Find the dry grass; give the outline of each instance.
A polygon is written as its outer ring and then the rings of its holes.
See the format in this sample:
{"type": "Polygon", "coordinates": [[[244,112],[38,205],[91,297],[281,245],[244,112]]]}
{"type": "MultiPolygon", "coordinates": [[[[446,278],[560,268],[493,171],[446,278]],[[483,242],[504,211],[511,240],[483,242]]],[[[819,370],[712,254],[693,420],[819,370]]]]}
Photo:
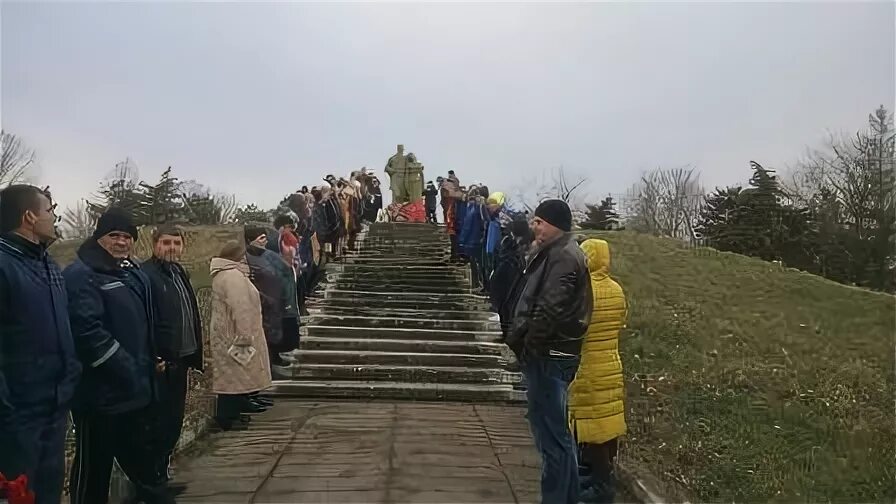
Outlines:
{"type": "Polygon", "coordinates": [[[622,337],[622,353],[629,388],[627,406],[629,429],[624,455],[626,462],[645,468],[700,501],[777,502],[892,502],[896,496],[894,388],[894,334],[896,297],[832,283],[822,278],[742,256],[705,249],[693,249],[675,241],[624,232],[592,233],[609,241],[613,255],[612,272],[625,289],[631,305],[629,325],[622,337]]]}

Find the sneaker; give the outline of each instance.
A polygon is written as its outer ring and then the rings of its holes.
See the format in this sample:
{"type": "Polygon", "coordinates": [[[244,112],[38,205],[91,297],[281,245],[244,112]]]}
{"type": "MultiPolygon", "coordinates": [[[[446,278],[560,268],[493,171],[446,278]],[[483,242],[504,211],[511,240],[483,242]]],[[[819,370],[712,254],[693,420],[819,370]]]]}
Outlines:
{"type": "Polygon", "coordinates": [[[294,378],[291,366],[284,366],[272,365],[271,370],[272,378],[279,380],[288,380],[294,378]]]}

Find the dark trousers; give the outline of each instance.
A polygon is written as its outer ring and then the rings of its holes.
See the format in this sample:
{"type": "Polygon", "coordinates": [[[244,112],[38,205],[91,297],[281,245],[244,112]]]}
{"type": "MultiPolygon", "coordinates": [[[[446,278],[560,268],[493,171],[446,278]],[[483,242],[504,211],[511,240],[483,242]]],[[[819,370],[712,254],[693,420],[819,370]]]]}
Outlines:
{"type": "Polygon", "coordinates": [[[282,332],[282,338],[280,342],[275,344],[268,344],[269,359],[271,364],[280,366],[284,365],[284,360],[280,357],[280,353],[290,352],[298,348],[300,343],[299,326],[299,318],[295,317],[284,317],[281,322],[282,332]]]}
{"type": "Polygon", "coordinates": [[[568,425],[567,410],[567,389],[575,377],[579,363],[579,358],[554,358],[531,356],[525,356],[522,368],[527,383],[528,419],[536,447],[541,454],[542,462],[541,495],[543,504],[577,504],[579,495],[578,468],[576,458],[576,447],[568,425]]]}
{"type": "Polygon", "coordinates": [[[61,500],[63,485],[65,440],[67,425],[67,411],[59,409],[54,405],[44,407],[14,411],[0,418],[0,470],[10,481],[21,475],[27,476],[29,488],[35,493],[36,504],[58,504],[61,500]]]}
{"type": "Polygon", "coordinates": [[[216,405],[216,412],[215,416],[216,420],[220,426],[227,428],[240,419],[240,414],[246,409],[248,401],[248,395],[244,394],[218,394],[216,405]]]}
{"type": "Polygon", "coordinates": [[[108,501],[113,461],[117,461],[120,468],[135,486],[137,500],[148,504],[173,502],[157,467],[157,450],[153,447],[154,425],[152,406],[132,412],[108,415],[95,413],[73,412],[76,436],[76,451],[70,477],[70,504],[102,504],[108,501]]]}
{"type": "Polygon", "coordinates": [[[476,247],[472,249],[469,257],[470,263],[471,279],[472,289],[479,289],[483,287],[483,267],[480,247],[476,247]]]}
{"type": "Polygon", "coordinates": [[[449,234],[450,244],[450,260],[457,260],[459,256],[459,251],[458,238],[456,234],[449,234]]]}
{"type": "Polygon", "coordinates": [[[296,317],[285,317],[282,322],[283,336],[280,349],[281,352],[286,352],[294,350],[298,348],[300,343],[299,326],[299,319],[296,317]]]}
{"type": "Polygon", "coordinates": [[[305,312],[305,304],[307,293],[307,286],[306,284],[309,279],[306,272],[302,271],[297,277],[297,305],[299,309],[300,315],[305,312]]]}
{"type": "Polygon", "coordinates": [[[432,223],[437,223],[436,209],[437,208],[433,207],[431,208],[427,208],[427,222],[432,223]]]}
{"type": "Polygon", "coordinates": [[[618,438],[603,443],[595,444],[588,443],[580,445],[579,449],[581,454],[580,473],[587,484],[583,486],[580,500],[589,504],[610,504],[614,502],[616,485],[615,470],[615,461],[618,451],[618,438]]]}
{"type": "Polygon", "coordinates": [[[172,455],[181,435],[185,410],[185,404],[188,386],[188,377],[189,367],[181,360],[167,363],[166,370],[159,382],[159,389],[160,401],[155,405],[157,422],[156,427],[156,440],[154,444],[158,450],[157,459],[157,469],[165,481],[169,479],[168,469],[172,455]]]}

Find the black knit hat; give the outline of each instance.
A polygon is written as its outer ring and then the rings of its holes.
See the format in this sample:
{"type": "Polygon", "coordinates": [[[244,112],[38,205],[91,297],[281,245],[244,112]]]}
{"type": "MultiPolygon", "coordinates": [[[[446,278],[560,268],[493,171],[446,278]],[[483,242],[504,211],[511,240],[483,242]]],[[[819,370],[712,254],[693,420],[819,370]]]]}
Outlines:
{"type": "Polygon", "coordinates": [[[244,231],[244,236],[246,244],[250,244],[251,243],[261,236],[268,234],[265,228],[258,226],[247,226],[244,231]]]}
{"type": "Polygon", "coordinates": [[[572,216],[571,211],[567,203],[559,199],[545,200],[536,208],[534,216],[539,218],[565,232],[570,232],[572,228],[572,216]]]}
{"type": "Polygon", "coordinates": [[[105,213],[100,216],[97,222],[97,226],[93,236],[94,239],[98,239],[110,233],[118,231],[128,233],[135,241],[138,237],[138,231],[133,222],[131,214],[127,210],[120,208],[115,207],[107,209],[105,213]]]}

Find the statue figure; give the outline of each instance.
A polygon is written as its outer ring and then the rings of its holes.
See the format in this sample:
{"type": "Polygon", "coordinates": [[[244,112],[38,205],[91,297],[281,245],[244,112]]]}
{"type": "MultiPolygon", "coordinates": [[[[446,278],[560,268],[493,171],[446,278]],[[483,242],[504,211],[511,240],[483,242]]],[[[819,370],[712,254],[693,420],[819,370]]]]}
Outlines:
{"type": "Polygon", "coordinates": [[[424,189],[423,165],[419,163],[413,153],[404,156],[404,145],[398,145],[396,154],[389,158],[384,171],[390,176],[390,186],[393,196],[393,203],[409,203],[418,201],[422,198],[424,189]]]}

